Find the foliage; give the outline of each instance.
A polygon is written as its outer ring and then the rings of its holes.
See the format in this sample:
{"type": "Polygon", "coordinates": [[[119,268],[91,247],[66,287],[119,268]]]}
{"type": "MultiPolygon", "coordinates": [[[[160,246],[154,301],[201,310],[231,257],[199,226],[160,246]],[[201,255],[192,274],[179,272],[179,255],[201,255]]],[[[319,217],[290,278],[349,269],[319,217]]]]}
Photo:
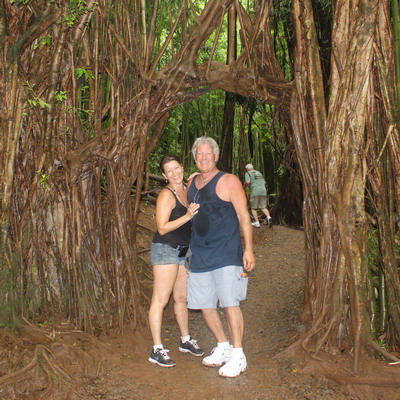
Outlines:
{"type": "Polygon", "coordinates": [[[48,35],[42,37],[37,40],[36,43],[33,48],[36,49],[40,46],[50,46],[51,44],[52,39],[51,35],[48,34],[48,35]]]}
{"type": "MultiPolygon", "coordinates": [[[[69,0],[68,3],[67,11],[62,17],[61,22],[65,24],[66,26],[70,28],[74,26],[84,14],[90,11],[87,6],[88,5],[87,1],[83,0],[69,0]]],[[[95,5],[97,4],[96,2],[95,5]]]]}
{"type": "Polygon", "coordinates": [[[38,96],[34,89],[35,85],[36,84],[31,84],[27,81],[26,80],[25,85],[28,91],[30,92],[32,97],[28,99],[28,103],[31,108],[33,107],[37,107],[38,106],[43,109],[48,108],[50,108],[50,104],[38,96]]]}

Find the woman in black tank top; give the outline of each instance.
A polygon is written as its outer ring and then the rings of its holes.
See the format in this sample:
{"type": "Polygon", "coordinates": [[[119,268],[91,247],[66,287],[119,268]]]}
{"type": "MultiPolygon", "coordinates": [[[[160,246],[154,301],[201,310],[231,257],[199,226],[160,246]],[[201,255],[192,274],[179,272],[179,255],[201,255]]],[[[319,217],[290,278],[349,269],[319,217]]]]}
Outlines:
{"type": "Polygon", "coordinates": [[[169,182],[166,188],[161,191],[158,197],[156,207],[156,217],[157,231],[153,239],[151,254],[153,269],[153,292],[149,315],[149,323],[153,341],[153,348],[149,358],[149,362],[165,367],[171,367],[176,364],[168,354],[169,350],[163,348],[161,336],[161,326],[164,308],[168,304],[169,298],[173,293],[175,314],[181,333],[181,339],[179,345],[179,350],[197,356],[205,354],[197,344],[196,340],[190,337],[188,326],[188,312],[186,298],[186,269],[184,265],[184,257],[189,245],[191,234],[191,220],[198,211],[199,205],[193,203],[189,205],[187,201],[186,187],[183,183],[183,168],[178,158],[174,156],[166,155],[162,160],[160,164],[164,176],[169,182]]]}

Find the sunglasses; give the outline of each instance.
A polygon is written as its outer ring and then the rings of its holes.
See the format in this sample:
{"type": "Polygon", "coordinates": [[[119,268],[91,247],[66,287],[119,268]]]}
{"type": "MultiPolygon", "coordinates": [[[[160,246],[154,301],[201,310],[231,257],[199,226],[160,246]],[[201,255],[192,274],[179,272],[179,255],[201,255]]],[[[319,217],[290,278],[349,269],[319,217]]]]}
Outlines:
{"type": "Polygon", "coordinates": [[[189,246],[179,246],[180,251],[178,255],[178,257],[182,257],[186,256],[187,252],[188,252],[189,246]]]}

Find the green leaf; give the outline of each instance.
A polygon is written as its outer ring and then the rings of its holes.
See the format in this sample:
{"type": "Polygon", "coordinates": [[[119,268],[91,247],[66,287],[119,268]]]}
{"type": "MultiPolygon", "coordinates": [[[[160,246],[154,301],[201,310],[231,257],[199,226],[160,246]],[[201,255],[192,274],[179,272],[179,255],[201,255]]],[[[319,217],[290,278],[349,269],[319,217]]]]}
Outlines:
{"type": "Polygon", "coordinates": [[[75,70],[75,74],[77,78],[85,77],[84,78],[85,80],[92,79],[94,79],[94,75],[93,71],[83,68],[76,68],[75,70]]]}
{"type": "Polygon", "coordinates": [[[37,100],[39,104],[39,105],[42,109],[46,108],[50,109],[50,104],[47,103],[43,100],[39,98],[37,100]]]}
{"type": "Polygon", "coordinates": [[[60,103],[66,100],[67,98],[67,92],[65,91],[56,91],[55,94],[55,98],[57,103],[60,103]]]}
{"type": "Polygon", "coordinates": [[[51,44],[52,39],[51,35],[46,35],[46,36],[39,38],[34,46],[34,49],[36,49],[40,46],[42,45],[45,46],[50,46],[51,44]]]}

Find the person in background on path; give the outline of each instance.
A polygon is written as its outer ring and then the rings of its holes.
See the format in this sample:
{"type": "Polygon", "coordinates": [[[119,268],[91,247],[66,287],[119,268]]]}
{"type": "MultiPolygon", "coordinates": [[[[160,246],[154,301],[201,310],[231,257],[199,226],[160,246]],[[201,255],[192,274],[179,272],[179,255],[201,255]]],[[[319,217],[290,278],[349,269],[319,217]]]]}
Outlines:
{"type": "Polygon", "coordinates": [[[246,171],[245,176],[245,186],[250,186],[250,206],[252,215],[254,219],[254,222],[252,222],[252,226],[256,227],[260,227],[260,223],[258,218],[257,209],[261,209],[267,219],[267,223],[270,228],[272,227],[272,221],[271,217],[267,208],[267,196],[266,183],[262,174],[258,171],[254,169],[252,164],[247,164],[245,167],[246,171]]]}
{"type": "Polygon", "coordinates": [[[189,204],[187,200],[187,193],[184,181],[183,168],[178,158],[167,154],[161,161],[160,165],[164,177],[168,180],[168,184],[158,195],[156,206],[156,217],[157,231],[154,236],[151,249],[151,260],[153,268],[153,291],[149,315],[149,323],[154,345],[149,360],[152,363],[165,367],[174,367],[175,363],[168,354],[169,350],[164,349],[161,338],[161,328],[164,309],[168,303],[171,294],[173,294],[175,315],[181,332],[181,338],[179,348],[180,352],[187,352],[195,356],[201,356],[205,353],[198,345],[196,340],[189,335],[186,284],[187,271],[185,267],[185,257],[189,246],[191,234],[191,219],[198,213],[199,205],[193,203],[189,204]]]}
{"type": "Polygon", "coordinates": [[[219,171],[216,166],[219,155],[219,147],[213,138],[201,137],[196,140],[192,148],[192,153],[200,173],[188,183],[188,201],[199,204],[200,207],[192,222],[191,256],[188,280],[188,308],[201,310],[206,323],[216,339],[217,345],[209,356],[205,357],[202,362],[206,366],[219,367],[219,375],[226,377],[236,377],[246,370],[247,362],[242,346],[244,327],[244,321],[239,302],[246,299],[248,279],[244,271],[253,271],[256,262],[253,250],[251,221],[247,208],[247,199],[240,180],[234,175],[219,171]],[[227,319],[232,346],[226,336],[217,307],[218,303],[224,310],[227,319]],[[242,229],[245,247],[243,251],[240,235],[240,228],[242,229]]]}

